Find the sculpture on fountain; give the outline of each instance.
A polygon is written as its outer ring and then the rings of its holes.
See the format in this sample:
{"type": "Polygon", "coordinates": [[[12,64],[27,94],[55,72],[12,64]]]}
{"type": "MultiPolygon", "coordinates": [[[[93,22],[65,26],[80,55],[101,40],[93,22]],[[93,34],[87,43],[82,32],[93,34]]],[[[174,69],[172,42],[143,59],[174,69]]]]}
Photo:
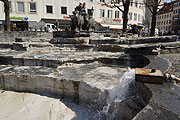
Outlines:
{"type": "Polygon", "coordinates": [[[90,9],[89,14],[86,13],[85,6],[87,4],[83,3],[84,4],[80,3],[75,9],[75,11],[73,11],[73,15],[70,15],[71,20],[70,24],[72,32],[73,31],[77,31],[79,32],[83,30],[84,31],[94,31],[95,27],[95,21],[93,17],[94,10],[92,6],[92,9],[90,9]]]}

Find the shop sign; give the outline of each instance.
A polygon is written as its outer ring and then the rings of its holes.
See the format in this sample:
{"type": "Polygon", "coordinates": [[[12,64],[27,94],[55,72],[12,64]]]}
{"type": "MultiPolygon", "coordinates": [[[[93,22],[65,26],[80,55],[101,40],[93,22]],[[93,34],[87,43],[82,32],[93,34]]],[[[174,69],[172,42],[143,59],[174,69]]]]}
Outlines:
{"type": "Polygon", "coordinates": [[[23,22],[25,20],[26,21],[30,18],[26,17],[21,17],[11,16],[10,19],[22,20],[23,22]]]}
{"type": "Polygon", "coordinates": [[[116,24],[120,24],[122,20],[120,19],[114,19],[108,18],[104,18],[101,23],[103,24],[103,23],[116,24]]]}
{"type": "Polygon", "coordinates": [[[26,16],[25,18],[24,16],[24,20],[28,21],[26,20],[30,19],[26,16]]]}
{"type": "Polygon", "coordinates": [[[121,19],[113,19],[113,22],[121,23],[121,19]]]}

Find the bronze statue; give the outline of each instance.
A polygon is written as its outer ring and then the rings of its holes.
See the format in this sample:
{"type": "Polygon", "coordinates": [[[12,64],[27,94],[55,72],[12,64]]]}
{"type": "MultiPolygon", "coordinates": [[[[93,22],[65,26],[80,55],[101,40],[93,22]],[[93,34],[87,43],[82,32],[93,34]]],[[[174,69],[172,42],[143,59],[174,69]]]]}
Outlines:
{"type": "Polygon", "coordinates": [[[81,30],[88,31],[91,29],[93,31],[95,27],[95,21],[93,17],[94,8],[93,10],[93,8],[91,9],[89,14],[86,14],[85,7],[85,3],[84,3],[81,9],[81,12],[80,9],[76,9],[76,8],[80,8],[78,7],[75,8],[75,11],[73,11],[73,15],[70,16],[71,20],[70,24],[72,32],[73,31],[78,31],[80,32],[81,30]]]}

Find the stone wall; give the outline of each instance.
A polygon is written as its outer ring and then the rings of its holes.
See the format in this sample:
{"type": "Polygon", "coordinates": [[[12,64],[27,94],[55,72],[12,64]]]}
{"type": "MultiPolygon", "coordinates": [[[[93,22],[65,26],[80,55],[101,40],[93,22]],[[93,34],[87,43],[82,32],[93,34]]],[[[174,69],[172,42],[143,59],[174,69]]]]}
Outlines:
{"type": "Polygon", "coordinates": [[[105,90],[101,90],[96,87],[92,85],[90,85],[83,81],[76,81],[64,79],[61,79],[49,76],[43,75],[25,75],[19,74],[17,75],[13,74],[9,74],[5,73],[7,74],[0,75],[0,89],[12,91],[27,92],[35,93],[43,95],[60,97],[60,96],[64,98],[64,97],[73,98],[75,102],[80,102],[84,101],[84,102],[97,107],[101,110],[102,118],[109,118],[107,119],[116,118],[126,120],[130,120],[141,110],[147,105],[152,95],[151,91],[147,88],[144,84],[138,83],[133,84],[132,87],[133,91],[129,94],[127,98],[121,101],[109,101],[111,100],[109,95],[110,93],[109,92],[105,90]],[[104,107],[107,108],[109,103],[109,107],[107,110],[107,114],[103,110],[104,107]]]}
{"type": "MultiPolygon", "coordinates": [[[[77,103],[79,100],[84,101],[87,103],[96,103],[98,99],[103,100],[107,99],[107,93],[95,87],[93,87],[86,83],[82,81],[75,81],[63,79],[56,78],[48,76],[38,75],[40,76],[34,75],[16,75],[10,74],[12,75],[7,74],[1,75],[0,76],[0,89],[14,91],[25,92],[29,92],[43,95],[59,97],[64,97],[73,98],[77,103]]],[[[102,105],[105,103],[99,103],[100,107],[102,105]]]]}
{"type": "Polygon", "coordinates": [[[36,38],[53,38],[53,33],[49,32],[30,32],[26,31],[28,32],[0,32],[0,42],[15,42],[15,38],[19,37],[23,37],[36,38]]]}
{"type": "Polygon", "coordinates": [[[177,40],[177,36],[173,35],[175,36],[164,36],[150,37],[145,37],[131,38],[126,39],[126,43],[125,44],[133,45],[134,44],[138,44],[153,43],[168,42],[176,42],[177,40]]]}

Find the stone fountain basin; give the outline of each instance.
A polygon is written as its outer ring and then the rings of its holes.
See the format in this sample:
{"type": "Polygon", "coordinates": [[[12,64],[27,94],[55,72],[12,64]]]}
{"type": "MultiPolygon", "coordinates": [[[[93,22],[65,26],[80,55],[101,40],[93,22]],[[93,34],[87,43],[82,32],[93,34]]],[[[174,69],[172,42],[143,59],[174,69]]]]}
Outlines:
{"type": "MultiPolygon", "coordinates": [[[[34,93],[51,97],[56,98],[65,99],[73,99],[74,102],[78,104],[81,103],[85,103],[93,108],[95,107],[96,111],[101,111],[95,118],[102,119],[107,119],[111,117],[103,112],[102,111],[105,106],[107,106],[107,101],[109,98],[109,91],[116,87],[119,82],[120,77],[127,71],[127,68],[114,67],[110,66],[106,66],[97,62],[93,62],[95,63],[83,64],[67,63],[62,65],[55,68],[40,66],[21,66],[1,65],[0,74],[0,89],[4,90],[22,92],[34,93]]],[[[126,118],[127,119],[132,119],[143,107],[147,105],[152,95],[150,90],[143,84],[139,83],[135,83],[128,88],[133,92],[128,95],[122,101],[112,102],[108,111],[108,113],[113,113],[115,118],[120,119],[126,118]]]]}
{"type": "Polygon", "coordinates": [[[127,70],[127,66],[133,66],[140,65],[140,67],[146,66],[150,61],[144,57],[136,59],[136,57],[131,58],[127,56],[124,57],[124,53],[118,52],[108,52],[80,51],[76,51],[76,49],[70,49],[67,47],[63,47],[59,48],[50,46],[40,47],[36,44],[39,47],[34,47],[34,45],[29,45],[28,49],[24,51],[20,50],[19,51],[12,49],[1,49],[0,56],[0,89],[8,91],[12,91],[30,93],[34,93],[40,95],[47,96],[51,98],[55,98],[59,99],[65,103],[67,107],[74,111],[78,115],[71,119],[104,119],[131,119],[141,110],[147,105],[151,97],[151,92],[144,84],[140,83],[134,83],[129,85],[128,91],[131,91],[130,94],[127,94],[124,99],[112,102],[109,105],[108,103],[111,94],[110,91],[116,87],[119,83],[120,79],[127,70]],[[82,103],[86,104],[81,107],[84,111],[90,111],[85,116],[84,112],[80,112],[76,108],[80,107],[82,103]],[[69,106],[69,103],[76,103],[71,106],[78,106],[75,108],[69,106]],[[69,99],[74,101],[67,102],[69,99]],[[103,110],[109,106],[105,111],[103,110]]]}

